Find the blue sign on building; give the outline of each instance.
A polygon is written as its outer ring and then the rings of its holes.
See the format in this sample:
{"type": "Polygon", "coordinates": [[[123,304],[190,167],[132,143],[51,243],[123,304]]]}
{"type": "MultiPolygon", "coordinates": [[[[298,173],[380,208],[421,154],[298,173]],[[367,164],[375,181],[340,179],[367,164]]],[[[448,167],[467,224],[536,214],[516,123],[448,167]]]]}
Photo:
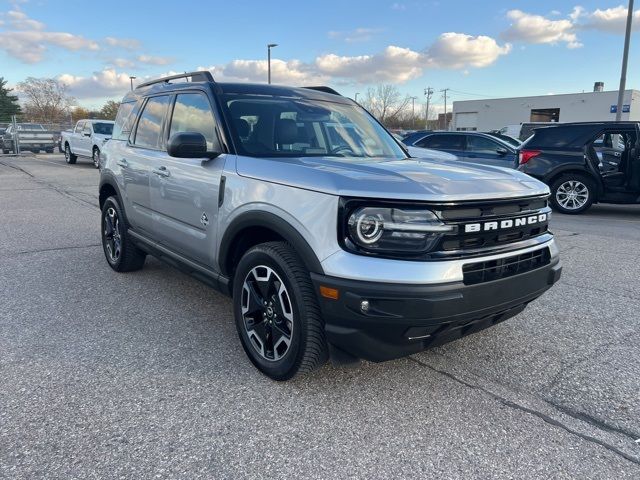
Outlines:
{"type": "MultiPolygon", "coordinates": [[[[630,104],[626,104],[622,106],[622,112],[625,113],[629,113],[630,111],[630,104]]],[[[610,113],[617,113],[617,105],[611,105],[610,109],[610,113]]]]}

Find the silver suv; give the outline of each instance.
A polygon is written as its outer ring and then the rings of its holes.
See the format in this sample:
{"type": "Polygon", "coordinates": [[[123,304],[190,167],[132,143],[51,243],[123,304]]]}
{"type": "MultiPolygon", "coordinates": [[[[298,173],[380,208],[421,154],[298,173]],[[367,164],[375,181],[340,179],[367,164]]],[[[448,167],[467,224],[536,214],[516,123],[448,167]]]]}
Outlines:
{"type": "Polygon", "coordinates": [[[117,116],[112,140],[104,146],[99,190],[103,247],[109,265],[118,273],[140,269],[149,253],[232,296],[237,330],[246,353],[256,367],[273,379],[284,380],[322,365],[329,358],[343,363],[358,360],[383,361],[408,355],[486,328],[517,314],[559,279],[561,270],[557,247],[549,230],[548,187],[521,172],[494,167],[410,158],[402,147],[364,108],[326,87],[294,88],[269,85],[217,83],[208,72],[196,72],[145,83],[125,96],[117,116]]]}

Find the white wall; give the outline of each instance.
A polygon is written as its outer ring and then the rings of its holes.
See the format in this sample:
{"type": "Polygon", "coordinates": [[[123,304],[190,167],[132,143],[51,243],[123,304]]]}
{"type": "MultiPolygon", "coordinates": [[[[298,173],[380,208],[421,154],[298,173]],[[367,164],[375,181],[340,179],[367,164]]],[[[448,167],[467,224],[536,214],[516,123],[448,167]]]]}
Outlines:
{"type": "MultiPolygon", "coordinates": [[[[497,129],[510,124],[517,124],[530,121],[531,109],[560,108],[559,122],[598,121],[615,120],[615,113],[610,113],[610,106],[617,104],[617,91],[607,91],[605,92],[592,92],[573,94],[553,95],[480,100],[458,101],[453,101],[453,118],[450,130],[456,130],[456,113],[477,113],[477,131],[483,131],[497,129]]],[[[631,120],[640,121],[640,91],[634,90],[626,90],[623,104],[631,105],[630,113],[622,113],[622,120],[631,120]]],[[[465,124],[470,115],[465,115],[465,124]]]]}

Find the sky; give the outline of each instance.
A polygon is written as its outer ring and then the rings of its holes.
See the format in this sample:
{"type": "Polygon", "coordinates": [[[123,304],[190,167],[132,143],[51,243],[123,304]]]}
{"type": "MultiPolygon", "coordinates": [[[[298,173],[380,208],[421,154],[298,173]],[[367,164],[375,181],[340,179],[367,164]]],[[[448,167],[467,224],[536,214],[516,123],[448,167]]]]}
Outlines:
{"type": "MultiPolygon", "coordinates": [[[[90,108],[100,107],[107,99],[119,100],[130,87],[130,74],[141,80],[178,72],[208,68],[219,81],[266,82],[266,44],[278,43],[272,51],[272,82],[293,85],[328,85],[351,97],[379,84],[393,84],[420,103],[425,101],[424,88],[434,88],[432,103],[438,111],[444,107],[442,89],[449,88],[447,101],[591,91],[595,81],[604,81],[606,90],[618,89],[627,6],[624,0],[444,1],[325,0],[321,1],[196,1],[166,2],[156,1],[0,0],[0,73],[12,86],[28,77],[55,77],[65,84],[78,105],[90,108]]],[[[640,9],[635,10],[627,88],[640,88],[640,9]]]]}

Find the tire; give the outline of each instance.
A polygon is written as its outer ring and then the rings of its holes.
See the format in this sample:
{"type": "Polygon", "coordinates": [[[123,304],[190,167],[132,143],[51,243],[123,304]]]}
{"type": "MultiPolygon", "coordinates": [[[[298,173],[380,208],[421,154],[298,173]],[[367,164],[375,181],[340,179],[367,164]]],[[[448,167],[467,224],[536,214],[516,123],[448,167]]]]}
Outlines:
{"type": "Polygon", "coordinates": [[[580,214],[587,210],[593,203],[596,191],[594,182],[586,176],[578,173],[571,173],[562,175],[551,184],[551,205],[555,211],[565,214],[580,214]]]}
{"type": "Polygon", "coordinates": [[[3,154],[9,154],[10,152],[10,150],[6,149],[4,149],[2,150],[3,154]]]}
{"type": "Polygon", "coordinates": [[[53,154],[54,152],[54,148],[48,148],[50,149],[45,149],[45,152],[48,154],[53,154]]]}
{"type": "Polygon", "coordinates": [[[100,151],[97,147],[93,149],[92,155],[92,159],[94,167],[98,169],[100,168],[100,151]]]}
{"type": "Polygon", "coordinates": [[[251,362],[264,374],[277,381],[287,380],[298,374],[310,372],[325,363],[328,358],[328,349],[324,332],[324,324],[308,270],[291,246],[285,242],[270,242],[255,246],[245,253],[238,264],[233,281],[233,298],[235,322],[242,345],[251,362]],[[269,299],[268,305],[263,301],[269,299]]]}
{"type": "Polygon", "coordinates": [[[143,251],[136,247],[130,239],[128,232],[128,226],[117,197],[112,196],[107,198],[102,208],[100,225],[103,250],[107,261],[111,268],[118,272],[128,272],[141,269],[145,261],[146,255],[143,251]]]}
{"type": "Polygon", "coordinates": [[[77,160],[77,156],[71,153],[70,147],[67,143],[65,146],[65,159],[66,163],[71,164],[75,164],[77,160]]]}

